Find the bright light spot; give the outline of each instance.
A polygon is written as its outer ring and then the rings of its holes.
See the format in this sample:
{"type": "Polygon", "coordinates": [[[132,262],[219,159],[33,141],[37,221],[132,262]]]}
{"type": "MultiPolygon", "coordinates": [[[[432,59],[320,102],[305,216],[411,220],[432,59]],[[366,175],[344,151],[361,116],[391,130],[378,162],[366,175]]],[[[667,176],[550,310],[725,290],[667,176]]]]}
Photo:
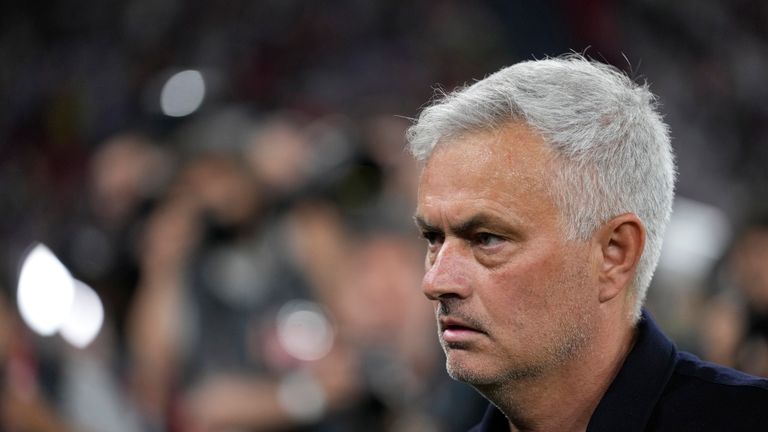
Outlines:
{"type": "Polygon", "coordinates": [[[164,114],[173,117],[181,117],[189,115],[198,109],[202,104],[205,94],[205,83],[202,75],[199,71],[193,70],[187,70],[176,73],[168,80],[163,87],[161,93],[161,108],[164,114]]]}
{"type": "Polygon", "coordinates": [[[289,302],[283,306],[278,314],[278,337],[286,352],[299,360],[308,361],[318,360],[328,354],[333,344],[334,336],[332,326],[319,306],[315,302],[297,300],[289,302]]]}
{"type": "Polygon", "coordinates": [[[714,263],[722,254],[730,240],[731,229],[727,216],[717,208],[694,200],[678,197],[675,201],[671,220],[667,229],[659,265],[663,268],[695,277],[705,277],[714,263]]]}
{"type": "Polygon", "coordinates": [[[68,270],[45,245],[37,244],[28,254],[23,262],[17,288],[17,300],[20,313],[26,324],[36,332],[42,335],[51,335],[59,329],[69,314],[75,295],[75,282],[68,270]]]}
{"type": "Polygon", "coordinates": [[[91,287],[77,280],[75,282],[75,296],[68,317],[61,327],[60,332],[63,338],[71,344],[79,348],[84,348],[93,341],[98,334],[102,326],[104,318],[104,312],[102,303],[98,296],[91,287]]]}
{"type": "Polygon", "coordinates": [[[296,372],[284,378],[279,385],[278,394],[278,399],[283,408],[297,421],[308,423],[317,420],[322,417],[325,410],[326,403],[326,399],[324,390],[310,374],[305,372],[296,372]]]}

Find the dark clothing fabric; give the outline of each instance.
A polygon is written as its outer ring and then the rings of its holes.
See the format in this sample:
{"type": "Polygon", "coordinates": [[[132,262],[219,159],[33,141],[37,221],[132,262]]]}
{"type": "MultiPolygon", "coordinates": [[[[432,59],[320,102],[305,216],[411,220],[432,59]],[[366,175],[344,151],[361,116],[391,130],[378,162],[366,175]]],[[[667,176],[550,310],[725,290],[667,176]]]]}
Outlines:
{"type": "MultiPolygon", "coordinates": [[[[727,368],[703,361],[688,353],[678,351],[673,344],[659,329],[648,314],[644,312],[637,329],[637,340],[620,371],[603,397],[592,416],[587,430],[591,432],[615,431],[630,432],[653,431],[673,431],[677,432],[694,431],[768,431],[768,380],[752,376],[727,368]]],[[[496,407],[490,404],[480,424],[474,427],[471,432],[509,431],[507,419],[496,407]]]]}

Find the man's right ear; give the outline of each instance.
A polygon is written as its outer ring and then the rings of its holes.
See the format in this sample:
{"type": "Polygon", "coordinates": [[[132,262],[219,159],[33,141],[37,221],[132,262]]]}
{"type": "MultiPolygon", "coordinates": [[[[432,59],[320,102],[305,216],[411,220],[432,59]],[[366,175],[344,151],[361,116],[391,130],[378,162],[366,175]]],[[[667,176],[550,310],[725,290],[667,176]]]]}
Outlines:
{"type": "Polygon", "coordinates": [[[626,213],[615,217],[598,229],[596,239],[599,250],[598,254],[599,264],[598,272],[599,292],[599,301],[603,303],[611,300],[632,285],[640,258],[644,249],[646,234],[645,228],[641,220],[634,213],[626,213]]]}

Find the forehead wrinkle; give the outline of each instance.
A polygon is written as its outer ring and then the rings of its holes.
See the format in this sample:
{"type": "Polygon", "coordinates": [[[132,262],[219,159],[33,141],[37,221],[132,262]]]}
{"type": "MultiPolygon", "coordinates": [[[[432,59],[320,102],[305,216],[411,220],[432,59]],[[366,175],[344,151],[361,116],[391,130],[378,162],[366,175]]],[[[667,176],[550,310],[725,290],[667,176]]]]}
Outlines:
{"type": "MultiPolygon", "coordinates": [[[[450,148],[456,146],[471,147],[472,151],[461,154],[461,158],[453,158],[451,169],[470,171],[475,175],[483,175],[489,184],[494,180],[514,185],[519,190],[529,191],[549,189],[549,171],[555,166],[552,162],[556,155],[544,138],[522,122],[514,122],[504,127],[488,130],[471,131],[452,137],[447,137],[438,143],[431,157],[427,160],[422,175],[428,166],[442,159],[440,155],[450,152],[450,148]],[[501,159],[505,162],[500,169],[497,162],[501,159]],[[486,169],[495,165],[494,170],[486,169]]],[[[441,174],[449,170],[445,169],[438,172],[441,174]]]]}

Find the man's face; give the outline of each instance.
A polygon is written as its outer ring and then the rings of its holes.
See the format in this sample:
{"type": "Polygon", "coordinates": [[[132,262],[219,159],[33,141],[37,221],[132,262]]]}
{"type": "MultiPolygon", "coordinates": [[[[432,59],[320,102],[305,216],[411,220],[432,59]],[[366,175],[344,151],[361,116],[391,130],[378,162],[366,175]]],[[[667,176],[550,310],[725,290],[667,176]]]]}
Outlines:
{"type": "Polygon", "coordinates": [[[478,386],[491,385],[545,374],[577,356],[589,342],[599,301],[594,288],[596,260],[590,259],[588,243],[566,240],[560,220],[560,214],[549,192],[547,177],[551,175],[551,152],[541,137],[520,122],[501,131],[470,133],[439,144],[427,162],[420,179],[416,220],[428,244],[423,291],[435,304],[440,340],[445,352],[448,372],[454,378],[478,386]]]}

